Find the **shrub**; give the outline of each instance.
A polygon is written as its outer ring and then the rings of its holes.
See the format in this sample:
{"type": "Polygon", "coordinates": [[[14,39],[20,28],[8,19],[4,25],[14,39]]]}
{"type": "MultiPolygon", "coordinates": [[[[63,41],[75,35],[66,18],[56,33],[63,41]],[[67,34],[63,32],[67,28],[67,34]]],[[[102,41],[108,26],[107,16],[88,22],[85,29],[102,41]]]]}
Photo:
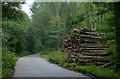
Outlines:
{"type": "Polygon", "coordinates": [[[2,69],[2,79],[6,79],[11,75],[9,74],[13,71],[10,69],[2,69]]]}
{"type": "Polygon", "coordinates": [[[2,76],[5,77],[9,77],[9,76],[12,71],[12,68],[13,70],[16,64],[16,61],[15,54],[11,52],[6,48],[4,48],[6,47],[2,48],[2,70],[3,68],[2,76]]]}

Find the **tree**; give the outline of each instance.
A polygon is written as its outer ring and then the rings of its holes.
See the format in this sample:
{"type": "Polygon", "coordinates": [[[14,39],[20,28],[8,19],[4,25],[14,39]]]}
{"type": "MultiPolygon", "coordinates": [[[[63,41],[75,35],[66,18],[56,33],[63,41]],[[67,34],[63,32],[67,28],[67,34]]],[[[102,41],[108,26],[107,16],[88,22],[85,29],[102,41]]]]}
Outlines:
{"type": "Polygon", "coordinates": [[[119,66],[120,68],[120,30],[119,32],[120,26],[120,10],[119,12],[120,6],[120,2],[115,2],[114,5],[114,24],[113,24],[115,28],[115,34],[116,34],[115,38],[116,44],[115,42],[116,46],[116,50],[115,59],[117,60],[116,63],[116,68],[119,69],[120,69],[119,66]]]}
{"type": "Polygon", "coordinates": [[[18,20],[22,20],[24,16],[23,12],[19,9],[21,9],[21,6],[20,5],[24,3],[22,2],[2,2],[2,19],[5,20],[14,20],[14,21],[18,20]]]}
{"type": "Polygon", "coordinates": [[[3,44],[1,44],[5,47],[8,47],[10,51],[18,53],[23,52],[21,51],[25,50],[25,32],[28,27],[27,28],[28,24],[28,21],[30,24],[30,20],[28,18],[27,14],[21,10],[21,4],[24,4],[20,2],[3,2],[2,5],[2,20],[3,18],[2,24],[3,36],[2,34],[3,39],[2,37],[3,41],[3,44]]]}

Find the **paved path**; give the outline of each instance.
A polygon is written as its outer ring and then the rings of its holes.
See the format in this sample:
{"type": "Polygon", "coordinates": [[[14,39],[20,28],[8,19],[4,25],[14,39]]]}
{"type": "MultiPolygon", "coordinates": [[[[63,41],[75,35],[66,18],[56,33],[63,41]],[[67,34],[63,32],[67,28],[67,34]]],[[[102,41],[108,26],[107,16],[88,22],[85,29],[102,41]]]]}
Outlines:
{"type": "Polygon", "coordinates": [[[13,77],[87,77],[83,75],[81,73],[77,73],[66,69],[60,67],[54,64],[52,64],[48,62],[42,58],[41,59],[39,54],[33,54],[35,55],[30,55],[25,57],[19,58],[16,64],[15,71],[13,75],[13,77]]]}

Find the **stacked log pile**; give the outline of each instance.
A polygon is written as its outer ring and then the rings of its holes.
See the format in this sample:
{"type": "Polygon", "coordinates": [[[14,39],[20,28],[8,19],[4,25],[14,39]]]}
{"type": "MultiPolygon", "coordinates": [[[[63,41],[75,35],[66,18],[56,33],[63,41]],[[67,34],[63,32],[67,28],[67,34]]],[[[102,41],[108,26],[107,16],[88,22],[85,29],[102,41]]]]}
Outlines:
{"type": "Polygon", "coordinates": [[[103,34],[101,33],[94,32],[93,30],[85,29],[84,28],[79,30],[77,29],[75,29],[72,31],[70,33],[67,37],[67,38],[64,42],[64,50],[68,53],[68,57],[67,62],[72,63],[72,62],[76,62],[81,64],[83,65],[94,63],[98,65],[102,65],[110,61],[106,61],[105,58],[105,57],[109,55],[110,54],[106,53],[103,51],[107,46],[103,40],[102,39],[103,34]]]}

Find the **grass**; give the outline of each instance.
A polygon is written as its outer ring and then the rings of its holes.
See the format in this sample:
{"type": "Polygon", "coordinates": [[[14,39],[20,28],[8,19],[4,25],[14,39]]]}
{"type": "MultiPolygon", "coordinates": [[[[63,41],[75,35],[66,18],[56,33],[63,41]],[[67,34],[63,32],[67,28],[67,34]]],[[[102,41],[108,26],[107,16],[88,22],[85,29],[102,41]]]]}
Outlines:
{"type": "Polygon", "coordinates": [[[50,53],[50,51],[41,51],[41,53],[40,51],[41,55],[46,55],[50,53]]]}
{"type": "Polygon", "coordinates": [[[76,65],[75,70],[80,71],[84,73],[90,74],[96,77],[109,78],[115,79],[118,78],[118,75],[113,71],[109,69],[105,68],[101,67],[103,68],[98,67],[94,65],[90,65],[88,66],[77,66],[76,65]]]}
{"type": "Polygon", "coordinates": [[[51,63],[55,63],[56,64],[61,65],[65,63],[65,60],[67,57],[66,53],[65,53],[58,51],[53,51],[53,52],[46,55],[42,55],[41,57],[42,57],[51,62],[51,63]]]}
{"type": "Polygon", "coordinates": [[[118,76],[118,73],[113,71],[114,70],[111,70],[107,68],[102,67],[98,67],[94,65],[89,65],[83,66],[79,65],[76,63],[67,63],[66,64],[65,59],[67,59],[67,54],[63,52],[59,51],[52,51],[54,52],[49,52],[51,53],[47,54],[40,56],[46,59],[46,60],[52,63],[58,64],[59,65],[67,69],[79,72],[82,72],[88,75],[90,75],[100,78],[104,79],[103,78],[118,79],[120,79],[120,76],[118,76]]]}

